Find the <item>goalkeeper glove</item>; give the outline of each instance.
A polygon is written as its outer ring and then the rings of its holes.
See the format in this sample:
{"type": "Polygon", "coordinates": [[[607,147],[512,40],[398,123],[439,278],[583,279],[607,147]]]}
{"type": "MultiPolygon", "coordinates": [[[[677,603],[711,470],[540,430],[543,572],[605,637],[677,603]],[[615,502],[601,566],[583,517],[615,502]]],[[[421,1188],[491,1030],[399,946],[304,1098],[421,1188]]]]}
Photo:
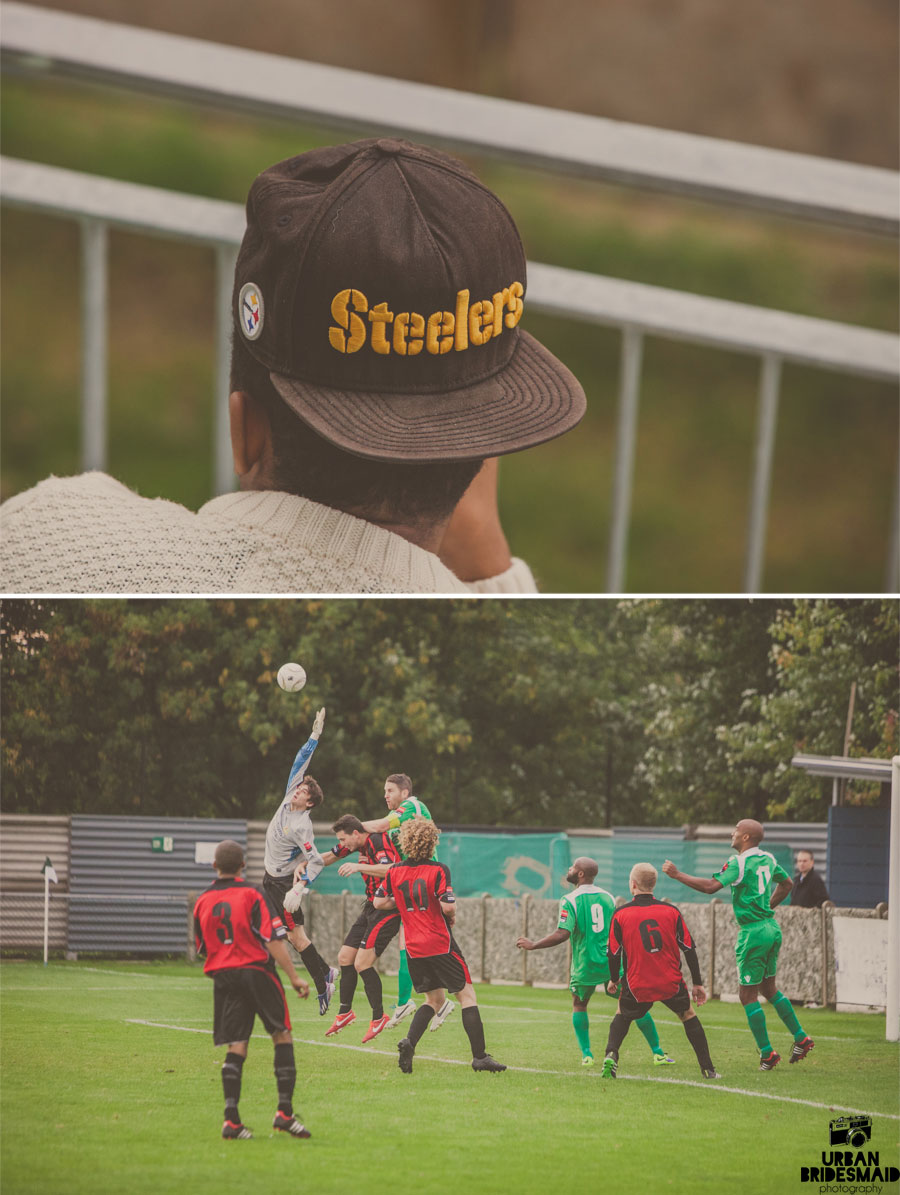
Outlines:
{"type": "Polygon", "coordinates": [[[307,887],[305,883],[300,882],[293,887],[284,897],[283,904],[285,911],[289,913],[294,913],[300,908],[302,897],[307,892],[307,887]]]}
{"type": "Polygon", "coordinates": [[[320,738],[324,728],[325,716],[326,711],[324,707],[317,711],[311,733],[310,737],[316,739],[320,738]]]}

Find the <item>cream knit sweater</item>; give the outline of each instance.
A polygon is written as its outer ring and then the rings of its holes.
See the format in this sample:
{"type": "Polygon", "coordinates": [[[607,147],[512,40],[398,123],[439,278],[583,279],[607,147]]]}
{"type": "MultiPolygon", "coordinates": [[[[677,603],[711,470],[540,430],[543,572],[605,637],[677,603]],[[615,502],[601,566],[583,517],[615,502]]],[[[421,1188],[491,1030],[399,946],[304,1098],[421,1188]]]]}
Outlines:
{"type": "Polygon", "coordinates": [[[105,473],[94,472],[68,478],[52,477],[7,501],[0,509],[0,587],[5,594],[54,593],[426,593],[531,593],[537,590],[529,568],[519,559],[501,575],[473,583],[462,583],[437,556],[376,525],[297,496],[267,491],[231,493],[211,500],[196,513],[168,500],[142,498],[105,473]]]}

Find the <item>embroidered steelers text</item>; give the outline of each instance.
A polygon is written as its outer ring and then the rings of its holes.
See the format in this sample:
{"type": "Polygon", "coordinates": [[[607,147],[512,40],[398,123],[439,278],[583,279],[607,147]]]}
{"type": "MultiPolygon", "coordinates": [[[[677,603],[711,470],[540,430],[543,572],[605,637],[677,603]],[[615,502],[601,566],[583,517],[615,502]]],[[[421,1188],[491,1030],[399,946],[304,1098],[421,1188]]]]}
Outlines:
{"type": "Polygon", "coordinates": [[[437,311],[425,316],[416,312],[393,312],[385,300],[370,307],[367,295],[350,287],[337,293],[331,302],[331,313],[337,325],[329,327],[329,342],[340,353],[356,353],[368,342],[375,353],[386,355],[392,353],[412,357],[424,351],[433,355],[465,350],[472,346],[480,346],[519,324],[524,308],[524,286],[516,281],[486,299],[471,302],[469,289],[457,291],[455,311],[437,311]]]}

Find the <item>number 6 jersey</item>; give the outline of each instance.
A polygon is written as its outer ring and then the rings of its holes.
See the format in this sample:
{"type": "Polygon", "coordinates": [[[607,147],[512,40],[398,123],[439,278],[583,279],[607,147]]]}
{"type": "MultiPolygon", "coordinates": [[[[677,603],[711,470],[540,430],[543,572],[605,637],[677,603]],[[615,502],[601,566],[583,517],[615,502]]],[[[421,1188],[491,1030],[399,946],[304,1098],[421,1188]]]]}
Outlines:
{"type": "Polygon", "coordinates": [[[621,972],[636,1002],[645,1003],[669,999],[677,993],[683,981],[680,952],[684,953],[694,985],[702,982],[693,940],[678,908],[658,900],[651,894],[637,894],[632,901],[616,910],[611,921],[608,946],[611,979],[617,981],[621,972]]]}
{"type": "Polygon", "coordinates": [[[615,908],[615,899],[609,892],[595,885],[581,885],[562,897],[559,908],[558,927],[569,932],[572,949],[570,983],[579,986],[587,986],[605,983],[609,978],[607,955],[607,930],[615,908]]]}

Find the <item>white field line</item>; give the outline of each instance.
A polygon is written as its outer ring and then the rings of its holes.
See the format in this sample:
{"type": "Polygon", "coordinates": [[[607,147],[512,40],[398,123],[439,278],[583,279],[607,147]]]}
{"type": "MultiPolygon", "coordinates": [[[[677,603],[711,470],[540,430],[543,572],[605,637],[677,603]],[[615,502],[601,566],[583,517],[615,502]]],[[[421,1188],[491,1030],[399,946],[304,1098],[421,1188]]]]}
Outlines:
{"type": "MultiPolygon", "coordinates": [[[[836,1103],[814,1101],[776,1094],[726,1086],[714,1081],[705,1082],[649,1076],[618,1076],[615,1081],[632,1081],[658,1083],[698,1088],[710,1092],[734,1094],[810,1107],[879,1117],[894,1120],[900,1120],[900,1115],[873,1111],[840,1105],[836,1103]]],[[[396,1060],[396,1053],[371,1047],[295,1037],[294,1043],[329,1049],[342,1049],[396,1060]]],[[[130,1018],[124,1023],[171,1030],[212,1035],[210,1030],[130,1018]]],[[[508,1066],[508,1070],[512,1072],[560,1076],[572,1079],[573,1072],[521,1066],[508,1066]]],[[[451,1065],[470,1066],[469,1060],[450,1059],[433,1056],[421,1056],[420,1060],[451,1065]]],[[[268,1035],[256,1033],[252,1036],[265,1041],[268,1035]]],[[[599,1079],[600,1075],[589,1073],[586,1077],[599,1079]]]]}
{"type": "MultiPolygon", "coordinates": [[[[560,1009],[538,1009],[512,1005],[490,1004],[479,1000],[479,1007],[500,1010],[546,1014],[556,1016],[560,1015],[560,1009]]],[[[704,1021],[704,1028],[707,1032],[714,1031],[721,1031],[743,1033],[748,1033],[750,1029],[746,1026],[726,1026],[704,1021]]],[[[856,1037],[831,1036],[817,1033],[815,1037],[815,1041],[829,1041],[853,1043],[862,1040],[856,1037]]],[[[654,1013],[653,1018],[656,1024],[680,1027],[682,1022],[656,1016],[654,1013]]],[[[605,1013],[597,1013],[591,1007],[590,1014],[592,1020],[610,1022],[614,1017],[605,1013]]],[[[505,1018],[503,1023],[509,1023],[505,1018]]]]}
{"type": "MultiPolygon", "coordinates": [[[[160,987],[175,983],[194,984],[196,978],[192,976],[176,977],[161,977],[150,972],[144,973],[124,972],[120,970],[78,965],[76,972],[88,972],[119,977],[125,976],[145,980],[156,978],[162,978],[164,982],[160,987]]],[[[558,1016],[561,1010],[481,1001],[480,1007],[521,1012],[533,1014],[558,1016]]],[[[745,1033],[750,1031],[746,1027],[722,1026],[707,1022],[703,1026],[708,1031],[745,1033]]],[[[816,1041],[852,1042],[860,1040],[854,1037],[847,1037],[816,1034],[816,1041]]],[[[3,989],[7,991],[28,991],[51,990],[50,986],[19,987],[4,982],[3,989]]],[[[681,1022],[654,1016],[656,1024],[679,1027],[681,1022]]],[[[611,1021],[613,1016],[592,1011],[594,1019],[604,1021],[611,1021]]],[[[80,988],[84,991],[103,990],[103,989],[80,988]]]]}
{"type": "MultiPolygon", "coordinates": [[[[46,986],[14,986],[4,983],[0,989],[4,995],[22,992],[41,992],[54,994],[58,993],[58,989],[46,986]]],[[[123,987],[115,987],[107,985],[101,986],[80,986],[76,989],[69,988],[68,994],[87,992],[128,992],[133,994],[135,990],[133,986],[123,987]]],[[[146,991],[160,991],[171,990],[167,985],[161,984],[142,989],[146,991]]]]}

